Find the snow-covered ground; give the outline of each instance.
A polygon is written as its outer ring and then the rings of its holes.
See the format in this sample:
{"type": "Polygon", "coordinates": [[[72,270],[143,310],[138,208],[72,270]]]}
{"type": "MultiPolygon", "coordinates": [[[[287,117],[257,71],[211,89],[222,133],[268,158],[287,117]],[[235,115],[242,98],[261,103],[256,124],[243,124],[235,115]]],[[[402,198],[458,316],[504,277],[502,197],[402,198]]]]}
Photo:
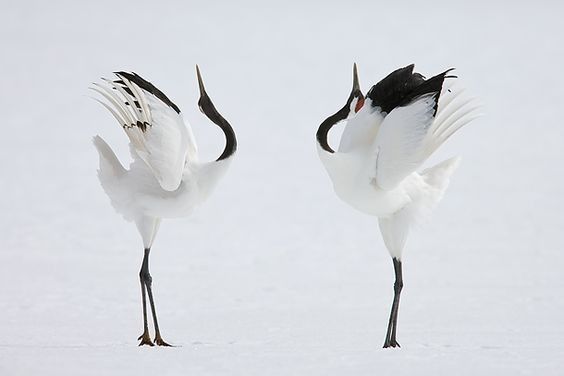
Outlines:
{"type": "Polygon", "coordinates": [[[0,375],[389,375],[560,375],[564,364],[564,239],[564,173],[564,126],[561,113],[564,99],[564,32],[561,18],[564,6],[556,2],[408,2],[346,1],[335,3],[160,1],[30,2],[5,0],[0,3],[0,237],[0,375]],[[357,61],[364,91],[395,68],[416,62],[418,71],[428,75],[456,66],[461,83],[484,103],[485,116],[454,136],[428,164],[459,154],[464,159],[433,219],[410,237],[404,260],[405,285],[399,318],[399,350],[381,349],[392,297],[393,268],[373,218],[357,213],[338,200],[316,154],[314,134],[320,121],[343,105],[350,90],[352,63],[357,61]],[[190,218],[164,221],[153,250],[151,265],[163,336],[177,348],[138,348],[136,339],[142,328],[138,273],[143,251],[136,229],[114,213],[96,179],[97,157],[90,138],[99,133],[128,161],[126,138],[107,111],[87,97],[89,83],[118,69],[136,70],[157,85],[179,105],[194,128],[204,158],[216,158],[222,147],[222,134],[197,111],[196,62],[200,65],[210,97],[236,130],[240,145],[238,158],[210,201],[190,218]]]}

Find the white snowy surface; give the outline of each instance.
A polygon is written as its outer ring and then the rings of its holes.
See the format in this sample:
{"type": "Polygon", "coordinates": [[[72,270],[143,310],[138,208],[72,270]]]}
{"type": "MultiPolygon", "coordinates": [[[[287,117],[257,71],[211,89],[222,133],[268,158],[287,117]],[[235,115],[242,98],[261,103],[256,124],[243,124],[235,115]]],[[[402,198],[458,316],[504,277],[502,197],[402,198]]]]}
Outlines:
{"type": "Polygon", "coordinates": [[[564,36],[562,2],[377,2],[181,2],[153,1],[32,2],[3,0],[0,4],[0,237],[0,375],[450,375],[561,375],[564,364],[564,239],[564,126],[561,113],[564,100],[564,36]],[[398,338],[402,349],[382,349],[392,295],[393,269],[374,219],[356,212],[338,200],[315,152],[315,133],[319,122],[342,106],[350,90],[352,62],[358,62],[363,91],[394,69],[415,62],[418,71],[430,75],[454,66],[462,84],[484,104],[484,116],[454,136],[427,164],[458,154],[464,158],[445,197],[431,221],[410,236],[404,258],[405,286],[401,303],[398,338]],[[152,252],[151,267],[163,337],[178,348],[138,348],[136,339],[142,329],[138,272],[143,250],[137,231],[114,212],[96,179],[97,157],[90,138],[100,133],[117,151],[124,164],[129,159],[125,136],[107,111],[87,97],[89,83],[116,70],[134,70],[149,79],[178,104],[193,127],[205,160],[219,156],[223,141],[220,131],[198,112],[195,63],[200,65],[210,96],[238,133],[240,152],[214,196],[190,218],[164,221],[152,252]]]}

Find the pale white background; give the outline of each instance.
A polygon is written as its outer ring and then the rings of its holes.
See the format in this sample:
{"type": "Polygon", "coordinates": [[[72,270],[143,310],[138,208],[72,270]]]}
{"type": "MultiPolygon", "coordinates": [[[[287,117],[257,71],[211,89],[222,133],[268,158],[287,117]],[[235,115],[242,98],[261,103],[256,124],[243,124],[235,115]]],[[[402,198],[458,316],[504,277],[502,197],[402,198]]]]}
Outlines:
{"type": "Polygon", "coordinates": [[[404,2],[352,1],[308,3],[277,2],[147,1],[38,2],[0,1],[0,375],[180,375],[393,375],[561,374],[564,340],[563,303],[564,137],[561,110],[564,99],[562,5],[557,2],[404,2]],[[395,68],[415,62],[420,73],[430,75],[454,66],[462,84],[483,103],[485,116],[459,132],[428,164],[457,154],[464,157],[446,196],[431,221],[410,237],[404,261],[405,286],[400,313],[399,339],[402,350],[381,350],[392,296],[393,268],[374,219],[356,212],[337,199],[315,152],[315,132],[319,122],[342,106],[350,90],[352,62],[357,62],[364,91],[395,68]],[[134,70],[153,82],[180,106],[193,127],[204,159],[217,157],[223,147],[221,133],[198,112],[194,64],[199,63],[211,97],[236,130],[240,146],[236,161],[210,201],[190,218],[165,221],[153,249],[152,271],[163,336],[177,348],[138,348],[136,339],[142,328],[138,273],[143,248],[134,227],[116,215],[96,180],[97,157],[90,138],[100,133],[117,151],[124,164],[128,161],[126,138],[109,114],[87,96],[89,83],[116,70],[134,70]]]}

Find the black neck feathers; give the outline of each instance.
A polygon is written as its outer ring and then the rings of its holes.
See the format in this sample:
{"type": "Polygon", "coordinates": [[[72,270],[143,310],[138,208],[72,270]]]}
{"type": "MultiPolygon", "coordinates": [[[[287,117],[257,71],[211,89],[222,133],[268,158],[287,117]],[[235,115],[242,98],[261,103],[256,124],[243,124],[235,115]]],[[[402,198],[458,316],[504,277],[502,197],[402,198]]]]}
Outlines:
{"type": "Polygon", "coordinates": [[[352,98],[349,98],[346,105],[337,112],[326,119],[322,123],[319,127],[316,136],[319,143],[322,148],[326,151],[330,153],[334,153],[334,150],[329,146],[328,141],[328,134],[330,130],[334,125],[343,120],[347,118],[350,111],[350,105],[352,101],[352,98]]]}
{"type": "Polygon", "coordinates": [[[200,109],[210,120],[221,128],[224,133],[226,140],[226,144],[222,154],[218,157],[216,161],[220,161],[229,157],[234,154],[237,148],[237,141],[235,133],[231,126],[218,112],[207,94],[205,96],[201,96],[198,102],[198,105],[200,109]]]}
{"type": "Polygon", "coordinates": [[[206,92],[198,66],[196,66],[198,82],[200,91],[200,98],[198,102],[198,105],[200,109],[210,120],[221,128],[224,133],[226,140],[226,144],[222,154],[218,157],[216,161],[224,160],[234,154],[237,148],[237,141],[235,133],[231,126],[219,113],[206,92]]]}
{"type": "Polygon", "coordinates": [[[328,133],[333,126],[339,122],[347,118],[351,110],[351,103],[356,97],[359,101],[365,99],[360,89],[356,63],[353,66],[353,87],[345,105],[340,110],[323,121],[319,127],[316,135],[318,143],[326,151],[330,153],[334,153],[334,150],[328,145],[328,133]]]}

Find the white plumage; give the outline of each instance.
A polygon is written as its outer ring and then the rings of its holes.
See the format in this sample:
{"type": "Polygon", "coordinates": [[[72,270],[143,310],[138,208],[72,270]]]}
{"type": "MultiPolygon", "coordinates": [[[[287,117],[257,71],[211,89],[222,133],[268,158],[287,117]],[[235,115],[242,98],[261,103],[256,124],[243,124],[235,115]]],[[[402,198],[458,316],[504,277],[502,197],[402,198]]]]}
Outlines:
{"type": "Polygon", "coordinates": [[[162,218],[182,217],[190,214],[194,208],[208,197],[228,167],[236,150],[236,138],[230,125],[216,110],[204,88],[200,73],[197,69],[200,92],[199,106],[202,112],[225,132],[226,144],[223,154],[214,162],[199,162],[198,151],[190,126],[184,122],[179,109],[158,89],[138,75],[124,72],[116,72],[117,80],[105,80],[95,85],[91,88],[102,96],[108,103],[95,99],[107,108],[124,130],[130,141],[130,150],[133,160],[128,170],[123,167],[109,145],[98,135],[93,140],[100,157],[99,179],[114,208],[127,220],[135,222],[142,238],[145,251],[144,260],[140,274],[143,296],[144,320],[144,333],[140,336],[141,344],[153,345],[148,334],[145,301],[145,290],[149,293],[156,333],[155,344],[166,345],[160,335],[152,298],[151,279],[148,269],[148,257],[162,218]]]}
{"type": "Polygon", "coordinates": [[[442,81],[453,77],[447,75],[450,70],[427,80],[413,71],[413,65],[395,71],[371,89],[365,98],[361,93],[355,64],[353,89],[345,106],[338,112],[323,122],[318,131],[318,153],[333,183],[335,191],[339,198],[358,210],[378,217],[381,233],[387,248],[394,261],[397,289],[385,343],[385,347],[398,346],[395,336],[397,309],[402,282],[401,277],[401,257],[410,228],[429,214],[442,197],[448,185],[450,176],[459,164],[459,158],[452,158],[418,173],[422,165],[450,136],[477,116],[477,105],[462,95],[463,91],[442,81]],[[327,144],[327,134],[333,125],[341,121],[347,121],[337,153],[327,144]]]}

